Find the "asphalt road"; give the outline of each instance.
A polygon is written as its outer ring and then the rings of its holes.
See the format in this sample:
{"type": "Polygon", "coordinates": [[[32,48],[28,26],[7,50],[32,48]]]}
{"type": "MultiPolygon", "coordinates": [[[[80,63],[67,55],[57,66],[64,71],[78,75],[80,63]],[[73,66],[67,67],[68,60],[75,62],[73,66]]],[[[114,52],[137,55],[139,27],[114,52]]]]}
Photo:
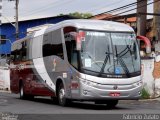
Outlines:
{"type": "MultiPolygon", "coordinates": [[[[51,115],[61,116],[59,117],[64,117],[64,115],[72,116],[72,119],[73,118],[74,114],[76,118],[81,119],[80,115],[90,115],[87,117],[93,117],[92,120],[98,116],[108,115],[112,115],[110,117],[114,116],[111,114],[121,114],[122,116],[120,117],[124,117],[123,115],[130,114],[155,114],[159,114],[159,120],[160,118],[160,102],[158,99],[152,100],[142,100],[136,101],[138,100],[132,101],[120,101],[116,108],[112,109],[108,109],[105,105],[95,105],[94,103],[84,102],[73,102],[73,104],[71,106],[67,107],[62,107],[56,104],[48,97],[36,97],[35,99],[31,100],[23,100],[19,99],[19,95],[15,94],[7,93],[2,92],[4,93],[0,93],[0,114],[16,114],[34,115],[38,117],[39,119],[43,119],[48,120],[46,119],[53,116],[51,115]],[[43,118],[46,114],[48,117],[43,118]]],[[[66,116],[65,119],[66,120],[66,116]]]]}

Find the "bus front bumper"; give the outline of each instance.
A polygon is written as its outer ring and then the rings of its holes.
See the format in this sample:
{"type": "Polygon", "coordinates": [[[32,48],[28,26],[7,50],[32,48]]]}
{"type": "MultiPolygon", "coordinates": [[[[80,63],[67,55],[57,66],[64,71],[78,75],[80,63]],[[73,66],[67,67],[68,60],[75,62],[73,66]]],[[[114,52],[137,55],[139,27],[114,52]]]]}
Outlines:
{"type": "Polygon", "coordinates": [[[80,81],[78,89],[72,89],[71,91],[72,95],[72,99],[83,100],[106,100],[110,99],[125,100],[135,100],[141,98],[141,96],[142,84],[136,83],[135,83],[128,85],[105,85],[94,83],[85,83],[81,81],[80,81]]]}

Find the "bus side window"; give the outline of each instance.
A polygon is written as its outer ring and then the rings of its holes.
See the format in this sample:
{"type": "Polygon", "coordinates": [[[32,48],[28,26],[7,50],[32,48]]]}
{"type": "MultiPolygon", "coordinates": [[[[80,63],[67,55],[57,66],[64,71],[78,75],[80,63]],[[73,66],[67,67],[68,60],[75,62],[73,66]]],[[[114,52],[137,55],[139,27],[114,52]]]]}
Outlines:
{"type": "Polygon", "coordinates": [[[22,41],[22,47],[20,51],[21,51],[21,57],[22,61],[28,60],[27,59],[27,44],[25,40],[23,43],[22,41]]]}
{"type": "Polygon", "coordinates": [[[78,51],[76,49],[76,42],[77,41],[73,40],[71,42],[71,64],[76,68],[78,68],[78,51]]]}
{"type": "Polygon", "coordinates": [[[76,50],[76,41],[73,36],[72,36],[68,33],[67,32],[64,36],[65,40],[66,50],[67,52],[68,62],[72,64],[70,65],[72,65],[76,68],[78,68],[78,54],[76,50]]]}
{"type": "Polygon", "coordinates": [[[43,57],[55,55],[61,58],[62,59],[64,59],[63,49],[62,40],[61,34],[61,30],[59,29],[60,30],[56,30],[52,32],[45,34],[43,40],[43,57]]]}
{"type": "Polygon", "coordinates": [[[63,29],[65,41],[66,49],[67,53],[68,61],[72,66],[78,69],[78,51],[76,49],[76,38],[75,40],[76,37],[76,33],[77,29],[76,28],[71,26],[68,26],[63,29]]]}
{"type": "Polygon", "coordinates": [[[65,40],[66,49],[67,53],[68,61],[71,62],[71,43],[70,45],[71,41],[68,40],[69,36],[66,34],[65,36],[64,34],[65,40]]]}
{"type": "Polygon", "coordinates": [[[52,34],[50,33],[46,34],[44,34],[43,41],[43,45],[44,43],[43,48],[43,55],[44,57],[52,55],[52,47],[50,46],[52,46],[49,39],[51,38],[48,36],[52,34]]]}
{"type": "Polygon", "coordinates": [[[11,51],[10,61],[12,62],[13,61],[14,62],[16,58],[16,54],[15,50],[13,51],[11,51]]]}
{"type": "Polygon", "coordinates": [[[52,33],[52,42],[51,40],[52,44],[52,48],[53,54],[58,56],[62,59],[64,59],[63,47],[62,40],[61,29],[59,29],[53,32],[52,33]]]}

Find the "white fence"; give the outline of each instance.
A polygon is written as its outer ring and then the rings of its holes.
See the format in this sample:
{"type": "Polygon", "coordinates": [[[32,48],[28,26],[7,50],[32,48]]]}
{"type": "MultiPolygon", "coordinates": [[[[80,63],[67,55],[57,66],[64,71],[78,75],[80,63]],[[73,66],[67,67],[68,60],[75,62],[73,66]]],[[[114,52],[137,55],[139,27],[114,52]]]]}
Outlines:
{"type": "Polygon", "coordinates": [[[10,70],[6,67],[0,67],[0,89],[5,89],[10,90],[10,70]]]}

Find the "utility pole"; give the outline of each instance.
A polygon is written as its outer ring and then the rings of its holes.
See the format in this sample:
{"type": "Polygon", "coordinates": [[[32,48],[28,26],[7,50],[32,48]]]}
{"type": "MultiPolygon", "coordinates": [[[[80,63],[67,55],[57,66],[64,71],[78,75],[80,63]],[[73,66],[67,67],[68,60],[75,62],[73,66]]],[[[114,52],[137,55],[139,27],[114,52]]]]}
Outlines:
{"type": "MultiPolygon", "coordinates": [[[[17,41],[19,38],[19,31],[18,18],[18,10],[19,0],[7,0],[10,1],[15,1],[15,25],[14,25],[11,23],[15,28],[16,30],[16,34],[15,37],[17,41]]],[[[7,18],[7,20],[8,20],[8,19],[7,18]]]]}
{"type": "MultiPolygon", "coordinates": [[[[0,0],[0,26],[1,24],[1,20],[2,8],[2,0],[0,0]]],[[[1,29],[0,31],[0,51],[1,49],[1,29]]],[[[1,52],[0,54],[0,61],[1,59],[1,52]]],[[[0,62],[0,64],[1,64],[1,63],[0,62]]]]}
{"type": "Polygon", "coordinates": [[[16,33],[16,40],[20,39],[19,38],[19,31],[18,18],[18,8],[19,0],[16,0],[15,6],[17,7],[15,7],[16,11],[15,21],[16,33]]]}
{"type": "Polygon", "coordinates": [[[0,24],[1,26],[1,22],[2,10],[2,0],[0,0],[0,24]]]}
{"type": "MultiPolygon", "coordinates": [[[[160,16],[154,16],[153,19],[153,37],[154,37],[156,41],[160,42],[160,16]]],[[[156,14],[160,14],[160,1],[154,0],[155,4],[154,2],[154,13],[156,14]]]]}
{"type": "Polygon", "coordinates": [[[146,15],[142,15],[138,13],[146,13],[147,13],[147,0],[137,0],[138,4],[137,2],[137,14],[138,14],[137,21],[137,35],[147,36],[146,35],[146,18],[147,20],[146,15]]]}

